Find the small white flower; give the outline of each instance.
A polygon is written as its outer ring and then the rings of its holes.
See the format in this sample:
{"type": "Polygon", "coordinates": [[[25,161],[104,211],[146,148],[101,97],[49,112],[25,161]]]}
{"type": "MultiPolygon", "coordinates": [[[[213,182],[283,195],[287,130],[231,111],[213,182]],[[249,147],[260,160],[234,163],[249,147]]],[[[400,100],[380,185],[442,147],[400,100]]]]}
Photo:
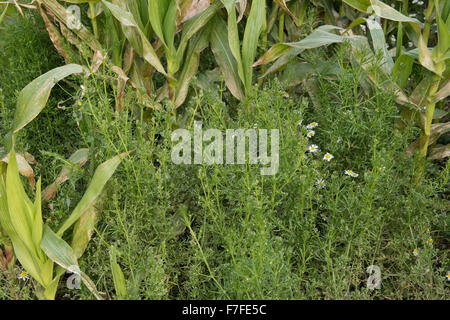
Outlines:
{"type": "Polygon", "coordinates": [[[391,35],[391,39],[390,37],[391,41],[391,42],[396,43],[396,39],[395,35],[391,35]]]}
{"type": "Polygon", "coordinates": [[[29,277],[29,276],[27,272],[23,271],[18,275],[18,279],[25,281],[30,278],[29,277]]]}
{"type": "Polygon", "coordinates": [[[309,152],[314,153],[318,151],[319,150],[318,146],[313,144],[314,145],[310,145],[309,148],[309,152]]]}
{"type": "Polygon", "coordinates": [[[448,282],[449,280],[450,282],[450,271],[448,271],[446,277],[448,282]]]}
{"type": "Polygon", "coordinates": [[[419,253],[418,249],[414,249],[413,251],[413,255],[416,256],[420,255],[419,254],[419,253]]]}
{"type": "Polygon", "coordinates": [[[284,98],[289,98],[290,97],[288,93],[286,91],[283,95],[284,98]]]}
{"type": "Polygon", "coordinates": [[[320,200],[322,196],[320,194],[316,194],[314,198],[317,200],[320,200]]]}
{"type": "Polygon", "coordinates": [[[300,120],[297,125],[297,126],[301,126],[303,121],[304,120],[300,120]]]}
{"type": "Polygon", "coordinates": [[[414,43],[410,41],[409,40],[408,45],[409,47],[413,47],[414,43]]]}
{"type": "Polygon", "coordinates": [[[345,174],[353,177],[358,177],[359,175],[351,170],[345,170],[345,174]]]}
{"type": "Polygon", "coordinates": [[[256,123],[255,123],[253,127],[255,129],[259,128],[258,127],[256,123]]]}
{"type": "Polygon", "coordinates": [[[419,0],[413,0],[412,3],[412,4],[416,4],[419,0]]]}
{"type": "Polygon", "coordinates": [[[316,182],[316,186],[320,189],[324,188],[326,185],[323,179],[318,179],[316,182]]]}
{"type": "Polygon", "coordinates": [[[327,152],[324,156],[323,160],[325,160],[329,162],[330,160],[334,158],[335,157],[331,154],[327,152]]]}
{"type": "Polygon", "coordinates": [[[315,131],[314,130],[310,130],[307,134],[308,139],[309,138],[311,138],[315,135],[315,131]]]}
{"type": "Polygon", "coordinates": [[[418,4],[419,5],[421,6],[424,5],[424,1],[419,1],[418,4]]]}
{"type": "Polygon", "coordinates": [[[308,129],[312,129],[318,126],[318,123],[316,122],[312,122],[305,127],[308,129]]]}

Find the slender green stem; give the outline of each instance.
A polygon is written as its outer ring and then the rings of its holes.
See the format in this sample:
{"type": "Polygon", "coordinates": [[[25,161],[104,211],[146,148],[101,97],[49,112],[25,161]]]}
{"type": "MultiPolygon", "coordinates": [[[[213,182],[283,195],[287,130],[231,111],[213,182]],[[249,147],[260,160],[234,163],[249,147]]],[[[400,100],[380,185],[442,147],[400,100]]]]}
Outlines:
{"type": "MultiPolygon", "coordinates": [[[[426,118],[424,126],[421,134],[420,141],[420,157],[422,158],[426,157],[431,134],[431,126],[433,118],[435,107],[435,103],[428,103],[426,107],[426,118]]],[[[430,101],[432,96],[436,93],[439,87],[440,79],[438,75],[434,75],[432,84],[428,93],[428,101],[430,101]]]]}
{"type": "Polygon", "coordinates": [[[423,37],[425,44],[428,44],[431,26],[432,21],[431,16],[433,12],[434,8],[434,1],[430,0],[428,6],[425,17],[425,24],[423,33],[423,37]]]}
{"type": "Polygon", "coordinates": [[[91,18],[93,29],[94,35],[97,40],[99,39],[98,31],[97,20],[96,22],[95,11],[94,4],[93,2],[89,2],[89,6],[90,10],[91,18]]]}

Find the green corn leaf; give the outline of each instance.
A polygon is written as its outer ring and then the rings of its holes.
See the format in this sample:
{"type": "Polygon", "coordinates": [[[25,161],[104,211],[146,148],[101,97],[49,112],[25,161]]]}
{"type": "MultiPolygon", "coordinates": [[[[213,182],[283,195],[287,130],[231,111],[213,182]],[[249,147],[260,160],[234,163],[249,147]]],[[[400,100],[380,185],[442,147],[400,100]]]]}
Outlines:
{"type": "Polygon", "coordinates": [[[238,74],[243,84],[245,84],[245,77],[244,70],[241,53],[241,49],[239,35],[238,26],[236,16],[235,4],[235,0],[222,0],[222,4],[223,3],[228,13],[228,37],[229,47],[237,63],[238,74]]]}
{"type": "Polygon", "coordinates": [[[253,0],[251,6],[251,7],[244,34],[242,45],[242,64],[244,72],[244,86],[247,93],[252,84],[252,77],[253,71],[252,67],[254,60],[256,56],[259,39],[261,33],[265,22],[265,7],[266,5],[265,0],[253,0]]]}
{"type": "Polygon", "coordinates": [[[304,49],[295,48],[291,48],[287,53],[283,55],[273,63],[261,77],[265,77],[269,74],[276,72],[280,70],[284,67],[290,62],[294,60],[300,53],[304,51],[304,49]]]}
{"type": "Polygon", "coordinates": [[[174,46],[174,41],[176,30],[177,4],[175,0],[170,0],[169,3],[166,13],[164,17],[163,32],[164,30],[164,37],[166,40],[167,45],[170,51],[175,51],[174,46]]]}
{"type": "Polygon", "coordinates": [[[186,55],[186,59],[181,73],[178,78],[177,86],[175,89],[175,107],[179,107],[185,100],[188,92],[190,82],[193,76],[197,73],[199,65],[200,56],[200,52],[208,46],[211,28],[203,28],[200,32],[191,39],[186,55]]]}
{"type": "Polygon", "coordinates": [[[449,28],[444,21],[441,16],[439,8],[439,3],[437,0],[433,0],[435,1],[436,13],[436,20],[438,32],[438,42],[437,46],[438,50],[438,57],[443,56],[450,48],[450,30],[449,28]]]}
{"type": "Polygon", "coordinates": [[[103,198],[101,195],[94,205],[89,207],[81,216],[75,224],[72,239],[71,246],[77,258],[80,258],[86,249],[94,231],[95,226],[98,220],[99,214],[103,207],[103,198]]]}
{"type": "Polygon", "coordinates": [[[234,56],[229,45],[227,27],[223,19],[218,17],[215,24],[212,29],[211,34],[211,49],[220,68],[224,78],[225,83],[230,91],[237,99],[242,100],[244,97],[241,82],[235,57],[234,56]]]}
{"type": "Polygon", "coordinates": [[[439,90],[432,98],[432,103],[436,103],[440,101],[445,99],[450,96],[450,80],[448,80],[442,84],[440,89],[439,90]]]}
{"type": "Polygon", "coordinates": [[[369,14],[374,14],[382,18],[394,21],[401,22],[407,22],[414,30],[418,34],[420,34],[420,22],[416,19],[406,16],[396,10],[389,5],[377,0],[344,0],[342,1],[362,12],[369,14]]]}
{"type": "Polygon", "coordinates": [[[394,67],[394,63],[392,58],[389,53],[384,34],[383,30],[380,24],[376,20],[370,19],[365,19],[370,32],[375,53],[382,52],[382,62],[381,60],[383,70],[389,75],[394,67]]]}
{"type": "Polygon", "coordinates": [[[43,227],[42,209],[41,204],[41,179],[39,179],[36,188],[36,198],[33,206],[34,212],[34,218],[32,226],[32,240],[35,246],[35,249],[42,260],[44,257],[41,253],[40,247],[39,245],[42,239],[43,227]]]}
{"type": "Polygon", "coordinates": [[[68,160],[63,160],[66,164],[60,172],[55,182],[48,186],[42,193],[42,198],[44,201],[48,201],[54,198],[56,194],[58,186],[62,184],[69,179],[69,175],[76,169],[78,169],[86,163],[88,159],[89,149],[85,148],[84,149],[80,149],[76,151],[72,154],[68,160]]]}
{"type": "Polygon", "coordinates": [[[184,58],[186,49],[190,39],[214,17],[222,5],[220,1],[216,1],[210,5],[210,6],[200,13],[188,20],[184,24],[179,45],[176,54],[176,64],[173,68],[173,72],[177,72],[183,63],[184,58]]]}
{"type": "Polygon", "coordinates": [[[96,298],[100,300],[102,299],[95,287],[95,285],[85,273],[80,270],[77,259],[76,255],[70,246],[47,226],[45,226],[42,240],[41,244],[41,248],[50,259],[57,264],[67,270],[75,273],[79,275],[81,279],[88,289],[93,293],[96,298]]]}
{"type": "Polygon", "coordinates": [[[288,53],[292,48],[296,48],[302,50],[297,52],[299,53],[306,49],[310,49],[332,44],[335,43],[341,43],[346,40],[359,39],[365,39],[364,37],[356,36],[343,36],[332,33],[329,31],[338,30],[343,30],[342,28],[334,26],[326,25],[316,28],[312,33],[302,40],[298,42],[284,43],[276,44],[265,53],[254,65],[265,64],[271,62],[288,53]]]}
{"type": "Polygon", "coordinates": [[[104,187],[106,183],[111,177],[120,163],[123,158],[130,153],[127,152],[108,160],[102,164],[97,168],[91,181],[85,193],[80,201],[75,208],[72,213],[69,217],[62,225],[58,230],[57,235],[60,236],[77,221],[86,210],[94,205],[98,198],[101,194],[104,187]]]}
{"type": "Polygon", "coordinates": [[[56,68],[48,72],[29,83],[20,93],[17,102],[17,106],[12,128],[12,132],[16,133],[35,118],[42,110],[46,104],[52,89],[57,82],[70,75],[77,73],[81,73],[83,70],[80,65],[72,64],[56,68]]]}
{"type": "Polygon", "coordinates": [[[34,244],[32,240],[32,228],[34,220],[34,208],[32,203],[25,192],[20,178],[15,153],[12,149],[7,169],[6,178],[7,201],[8,205],[11,224],[17,234],[23,241],[32,254],[36,253],[34,244]]]}
{"type": "Polygon", "coordinates": [[[127,296],[127,291],[125,279],[124,275],[117,261],[115,250],[116,250],[113,246],[110,251],[110,262],[114,285],[118,299],[121,300],[125,299],[127,296]]]}
{"type": "Polygon", "coordinates": [[[404,89],[408,80],[408,78],[411,74],[414,62],[413,58],[407,55],[403,54],[397,59],[393,68],[392,73],[392,77],[397,84],[400,88],[404,89]]]}
{"type": "Polygon", "coordinates": [[[160,61],[158,56],[147,38],[136,22],[131,13],[107,1],[102,0],[103,4],[108,8],[116,19],[121,23],[123,32],[135,51],[147,61],[151,65],[162,74],[167,75],[165,70],[160,61]]]}
{"type": "Polygon", "coordinates": [[[148,13],[150,22],[154,31],[158,37],[162,42],[166,48],[169,48],[168,42],[165,36],[164,27],[164,19],[167,12],[169,5],[174,1],[168,0],[148,0],[148,13]]]}

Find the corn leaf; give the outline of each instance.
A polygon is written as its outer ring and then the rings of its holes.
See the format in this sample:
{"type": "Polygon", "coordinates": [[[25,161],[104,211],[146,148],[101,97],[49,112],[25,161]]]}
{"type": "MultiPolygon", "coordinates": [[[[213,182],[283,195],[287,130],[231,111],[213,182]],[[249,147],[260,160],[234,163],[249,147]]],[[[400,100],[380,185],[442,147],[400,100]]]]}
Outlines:
{"type": "Polygon", "coordinates": [[[151,44],[143,32],[139,27],[132,14],[116,5],[104,0],[102,0],[103,4],[108,8],[116,19],[121,23],[123,32],[135,51],[147,61],[151,65],[162,74],[167,75],[167,74],[159,59],[159,58],[151,44]]]}
{"type": "Polygon", "coordinates": [[[70,64],[56,68],[48,72],[29,83],[20,93],[17,102],[17,106],[12,128],[12,132],[16,133],[35,118],[42,110],[46,104],[52,89],[57,82],[70,75],[77,73],[81,73],[83,70],[80,65],[70,64]]]}
{"type": "Polygon", "coordinates": [[[265,0],[254,0],[252,2],[250,11],[246,26],[244,33],[242,45],[242,64],[244,72],[244,86],[246,91],[248,91],[252,84],[252,77],[253,71],[252,67],[254,60],[256,56],[259,39],[261,33],[265,22],[265,7],[266,5],[265,0]]]}
{"type": "Polygon", "coordinates": [[[229,45],[227,29],[226,23],[224,22],[222,18],[218,17],[214,26],[211,32],[211,49],[223,75],[225,83],[230,91],[237,99],[242,100],[244,96],[236,60],[229,45]]]}
{"type": "Polygon", "coordinates": [[[80,149],[74,152],[68,160],[68,165],[64,166],[60,173],[55,182],[48,186],[42,193],[42,198],[44,201],[48,201],[54,198],[56,194],[57,187],[69,179],[70,173],[76,168],[82,167],[86,163],[88,159],[89,149],[85,148],[84,149],[80,149]]]}
{"type": "Polygon", "coordinates": [[[77,259],[76,255],[70,246],[47,226],[45,226],[42,240],[41,244],[41,248],[45,253],[51,260],[65,269],[77,274],[81,277],[81,279],[88,289],[93,293],[96,298],[100,300],[102,299],[95,287],[95,285],[85,273],[80,270],[77,259]]]}
{"type": "Polygon", "coordinates": [[[57,235],[60,236],[77,221],[86,210],[94,205],[98,198],[101,194],[104,187],[106,183],[111,177],[120,163],[123,158],[130,153],[127,152],[108,160],[102,164],[97,168],[91,181],[85,193],[82,198],[66,221],[62,225],[58,230],[57,235]]]}
{"type": "Polygon", "coordinates": [[[117,261],[116,255],[114,246],[112,247],[110,251],[110,262],[114,285],[118,299],[121,300],[125,299],[127,295],[127,291],[125,279],[124,275],[117,261]]]}

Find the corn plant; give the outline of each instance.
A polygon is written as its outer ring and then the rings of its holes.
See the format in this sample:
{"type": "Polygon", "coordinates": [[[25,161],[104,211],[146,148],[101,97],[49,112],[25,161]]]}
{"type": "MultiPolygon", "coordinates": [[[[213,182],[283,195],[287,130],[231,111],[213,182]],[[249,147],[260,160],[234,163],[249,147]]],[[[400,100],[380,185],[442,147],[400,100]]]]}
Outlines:
{"type": "MultiPolygon", "coordinates": [[[[450,14],[450,6],[448,2],[444,4],[437,1],[432,2],[436,12],[437,32],[437,45],[432,49],[427,48],[425,37],[421,29],[422,24],[418,20],[406,16],[380,1],[375,0],[359,1],[343,0],[347,4],[372,16],[368,18],[359,17],[345,30],[336,26],[322,26],[318,28],[309,36],[299,42],[280,43],[271,47],[253,66],[275,62],[263,76],[269,73],[277,71],[284,67],[296,56],[305,50],[335,43],[349,42],[354,50],[354,57],[367,73],[368,78],[385,91],[394,90],[397,103],[408,108],[412,111],[420,114],[420,122],[422,133],[419,141],[413,144],[411,149],[418,148],[420,157],[425,157],[429,146],[437,140],[439,136],[449,131],[450,127],[449,123],[432,123],[433,119],[441,118],[447,114],[441,110],[435,112],[436,103],[445,99],[450,95],[450,59],[450,14]],[[418,49],[408,51],[402,50],[400,55],[394,60],[388,49],[384,33],[379,18],[388,19],[406,24],[405,31],[408,36],[417,45],[418,49]],[[404,92],[406,82],[411,73],[415,58],[428,74],[417,86],[410,95],[404,92]],[[349,34],[350,30],[361,23],[366,23],[370,32],[370,38],[359,35],[349,34]],[[377,56],[381,56],[381,60],[376,60],[377,56]],[[339,30],[340,34],[334,32],[339,30]]],[[[450,150],[448,145],[438,147],[430,154],[430,158],[435,159],[449,156],[450,150]]],[[[411,114],[410,111],[403,114],[411,114]]]]}
{"type": "MultiPolygon", "coordinates": [[[[415,19],[407,17],[380,1],[373,0],[367,1],[359,1],[343,0],[348,4],[363,12],[393,21],[407,23],[405,30],[409,39],[416,45],[417,49],[408,52],[398,49],[401,54],[397,56],[396,64],[391,67],[397,71],[394,75],[401,88],[413,70],[409,67],[403,67],[412,64],[410,57],[418,60],[419,64],[426,70],[427,76],[418,84],[405,105],[413,105],[419,109],[420,115],[421,134],[420,138],[411,148],[419,148],[419,157],[427,157],[429,147],[443,134],[450,131],[450,123],[440,124],[433,124],[433,119],[440,118],[446,114],[441,112],[436,113],[436,104],[450,96],[450,5],[449,1],[430,0],[425,16],[426,20],[422,31],[422,24],[415,19]],[[428,48],[433,12],[437,26],[436,43],[434,48],[428,48]]],[[[450,156],[450,145],[437,147],[429,156],[434,159],[450,156]]]]}
{"type": "Polygon", "coordinates": [[[228,20],[226,24],[220,17],[217,17],[216,25],[212,32],[211,41],[211,48],[214,53],[217,62],[224,76],[225,82],[227,86],[235,97],[241,100],[249,93],[252,85],[252,78],[253,70],[252,65],[256,56],[260,36],[265,25],[265,0],[254,0],[251,5],[249,15],[247,20],[242,42],[242,47],[239,37],[238,26],[236,12],[236,0],[221,0],[227,11],[228,15],[228,20]]]}
{"type": "Polygon", "coordinates": [[[102,193],[104,187],[126,154],[119,155],[105,162],[98,167],[84,195],[72,212],[55,233],[43,220],[41,204],[42,203],[41,180],[37,181],[34,202],[29,198],[20,177],[24,170],[20,168],[18,157],[14,149],[16,134],[39,114],[46,104],[51,90],[57,81],[75,73],[84,71],[80,65],[67,65],[48,72],[33,81],[22,90],[18,98],[17,107],[12,128],[5,140],[9,153],[6,161],[0,162],[0,224],[2,232],[10,240],[10,246],[5,246],[7,261],[1,260],[3,266],[9,266],[11,262],[12,247],[15,256],[22,266],[36,282],[36,295],[41,299],[54,299],[60,278],[67,270],[76,273],[97,298],[102,298],[96,290],[93,282],[79,269],[78,260],[85,250],[90,239],[97,216],[96,205],[102,193]],[[74,225],[71,246],[63,239],[63,235],[74,225]]]}
{"type": "MultiPolygon", "coordinates": [[[[150,106],[156,108],[157,104],[147,103],[151,96],[156,96],[156,101],[169,97],[176,107],[180,106],[186,97],[190,81],[197,71],[199,63],[200,52],[208,46],[210,28],[208,24],[221,6],[220,2],[211,3],[203,0],[180,0],[136,1],[132,0],[122,1],[63,1],[76,4],[88,3],[94,34],[90,33],[82,24],[77,30],[68,28],[73,18],[57,0],[37,0],[49,32],[53,37],[55,46],[62,52],[61,39],[66,38],[80,50],[86,45],[94,52],[103,52],[110,51],[112,56],[113,70],[118,74],[119,88],[122,89],[128,81],[138,92],[143,101],[150,106]],[[152,79],[155,72],[162,74],[167,81],[164,85],[156,88],[152,79]],[[54,16],[60,25],[61,33],[47,17],[47,13],[54,16]],[[179,32],[180,36],[177,46],[175,39],[179,32]],[[165,65],[161,62],[164,55],[165,65]],[[105,15],[104,19],[100,19],[101,15],[105,15]]],[[[118,109],[122,109],[119,102],[118,109]]]]}

